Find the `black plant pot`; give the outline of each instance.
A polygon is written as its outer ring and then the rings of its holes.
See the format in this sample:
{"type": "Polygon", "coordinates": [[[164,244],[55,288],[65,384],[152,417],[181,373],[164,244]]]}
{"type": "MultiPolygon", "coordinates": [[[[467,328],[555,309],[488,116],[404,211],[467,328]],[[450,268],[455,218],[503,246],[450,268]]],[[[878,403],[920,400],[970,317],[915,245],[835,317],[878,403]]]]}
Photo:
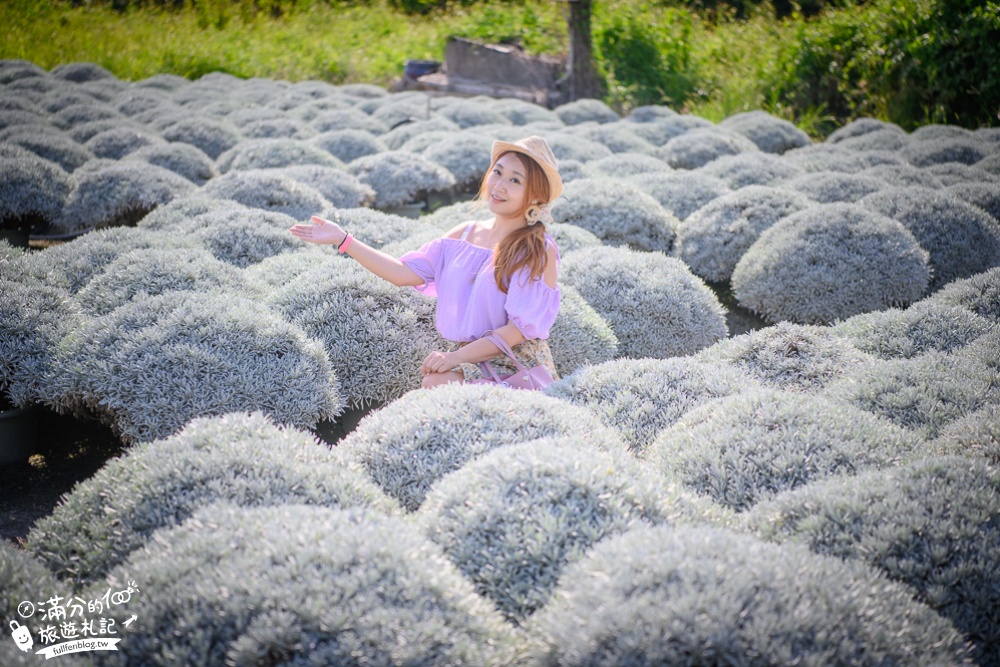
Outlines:
{"type": "Polygon", "coordinates": [[[38,415],[40,409],[38,405],[32,405],[22,408],[11,407],[3,400],[0,409],[0,466],[16,464],[25,462],[34,453],[36,444],[38,415]]]}

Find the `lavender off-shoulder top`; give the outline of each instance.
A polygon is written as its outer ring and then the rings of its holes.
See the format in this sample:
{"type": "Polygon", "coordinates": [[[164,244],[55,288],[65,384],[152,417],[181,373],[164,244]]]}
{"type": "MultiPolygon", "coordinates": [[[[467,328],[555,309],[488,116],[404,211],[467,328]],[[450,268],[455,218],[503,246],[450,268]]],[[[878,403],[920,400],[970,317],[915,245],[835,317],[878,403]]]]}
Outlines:
{"type": "MultiPolygon", "coordinates": [[[[507,295],[500,291],[495,282],[492,249],[474,245],[465,240],[474,223],[468,226],[460,239],[439,238],[401,256],[400,260],[424,280],[424,284],[414,288],[426,295],[436,297],[436,327],[443,338],[457,342],[471,342],[511,321],[526,339],[546,339],[559,311],[560,290],[549,286],[543,279],[531,280],[526,267],[512,276],[507,295]]],[[[546,233],[546,241],[556,248],[557,259],[558,249],[550,236],[546,233]]]]}

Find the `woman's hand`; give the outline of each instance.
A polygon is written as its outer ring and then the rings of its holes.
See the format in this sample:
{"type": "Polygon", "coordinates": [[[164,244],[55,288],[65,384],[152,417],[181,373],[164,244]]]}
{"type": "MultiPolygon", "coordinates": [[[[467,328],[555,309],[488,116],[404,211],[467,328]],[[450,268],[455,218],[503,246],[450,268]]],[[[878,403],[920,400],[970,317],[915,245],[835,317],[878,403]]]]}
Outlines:
{"type": "Polygon", "coordinates": [[[298,238],[308,242],[320,244],[330,244],[337,245],[343,242],[347,235],[344,229],[336,223],[324,219],[314,215],[311,219],[313,224],[296,224],[288,230],[298,238]]]}
{"type": "Polygon", "coordinates": [[[436,373],[443,373],[451,370],[456,367],[459,363],[455,358],[452,353],[445,353],[438,351],[432,351],[424,360],[421,367],[421,374],[426,375],[436,373]]]}

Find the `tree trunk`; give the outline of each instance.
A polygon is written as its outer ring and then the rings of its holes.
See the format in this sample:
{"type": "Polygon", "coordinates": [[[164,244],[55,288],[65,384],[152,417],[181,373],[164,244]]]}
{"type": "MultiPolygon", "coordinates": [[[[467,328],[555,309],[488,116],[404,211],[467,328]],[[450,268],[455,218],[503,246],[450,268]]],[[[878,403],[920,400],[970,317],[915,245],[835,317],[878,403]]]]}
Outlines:
{"type": "Polygon", "coordinates": [[[567,102],[583,98],[600,98],[603,94],[603,85],[597,74],[593,61],[591,26],[592,0],[566,0],[569,7],[568,25],[569,39],[569,53],[567,63],[567,73],[564,83],[564,95],[567,102]]]}

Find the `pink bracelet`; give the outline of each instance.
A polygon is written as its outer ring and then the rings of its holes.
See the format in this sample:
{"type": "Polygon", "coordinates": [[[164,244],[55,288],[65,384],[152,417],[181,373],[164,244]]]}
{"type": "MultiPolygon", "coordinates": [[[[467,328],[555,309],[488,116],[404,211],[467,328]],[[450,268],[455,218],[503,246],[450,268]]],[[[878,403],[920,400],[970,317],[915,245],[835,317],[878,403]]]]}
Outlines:
{"type": "Polygon", "coordinates": [[[350,234],[346,234],[345,238],[337,248],[338,253],[342,254],[346,252],[350,245],[353,240],[353,236],[350,234]]]}

